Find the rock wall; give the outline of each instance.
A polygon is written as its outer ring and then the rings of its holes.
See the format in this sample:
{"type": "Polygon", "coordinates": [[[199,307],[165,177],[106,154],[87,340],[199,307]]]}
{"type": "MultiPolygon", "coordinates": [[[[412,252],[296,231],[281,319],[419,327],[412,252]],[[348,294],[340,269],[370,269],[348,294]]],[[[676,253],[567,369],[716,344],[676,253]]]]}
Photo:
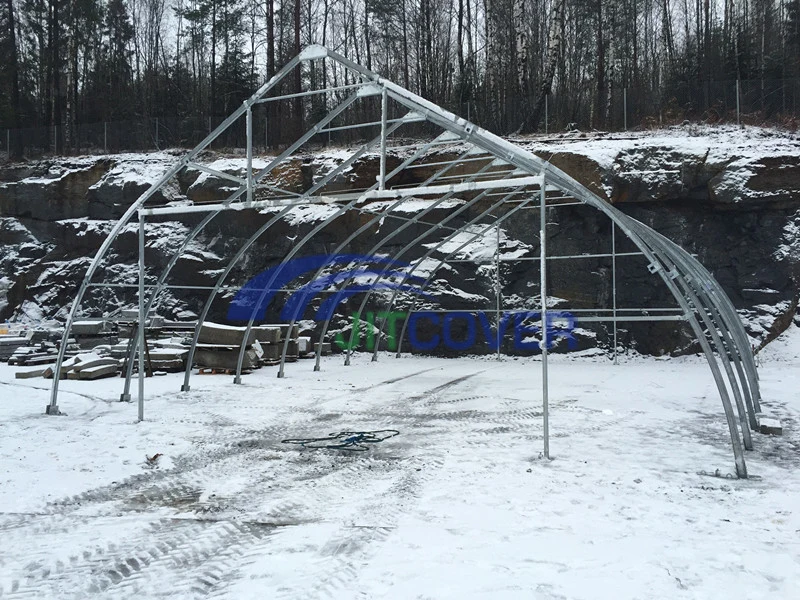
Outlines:
{"type": "MultiPolygon", "coordinates": [[[[698,256],[724,287],[745,320],[755,345],[764,345],[792,322],[800,293],[800,141],[795,137],[764,130],[678,128],[653,134],[514,140],[568,172],[625,212],[655,228],[698,256]]],[[[77,158],[5,166],[0,172],[0,319],[38,320],[63,317],[87,265],[113,223],[181,153],[77,158]]],[[[236,250],[269,215],[237,212],[218,216],[177,263],[171,283],[210,286],[236,250]]],[[[549,262],[550,291],[555,305],[576,309],[612,306],[611,259],[597,258],[549,262]]],[[[595,210],[581,206],[549,209],[549,247],[553,256],[611,251],[611,224],[595,210]]],[[[452,263],[437,273],[432,289],[444,308],[486,308],[494,306],[494,268],[466,263],[452,263]]],[[[243,258],[231,275],[231,283],[238,284],[278,261],[325,215],[317,209],[283,220],[243,258]]],[[[618,257],[617,302],[620,307],[675,306],[663,284],[648,273],[640,256],[618,257]]],[[[648,353],[679,353],[697,350],[686,328],[672,323],[620,323],[622,343],[648,353]]],[[[227,198],[232,182],[187,169],[151,203],[214,201],[227,198]]],[[[342,152],[321,152],[297,157],[272,175],[272,184],[300,193],[345,156],[342,152]]],[[[539,267],[535,261],[502,263],[503,308],[535,308],[539,267]]],[[[199,218],[149,224],[146,259],[152,279],[164,268],[172,252],[199,218]]],[[[501,235],[501,254],[532,259],[538,250],[538,212],[523,210],[507,223],[501,235]]],[[[136,283],[136,237],[133,225],[116,242],[97,280],[132,286],[136,283]]],[[[353,214],[337,219],[319,235],[303,254],[328,253],[369,216],[353,214]]],[[[173,318],[192,318],[206,297],[201,291],[170,290],[159,308],[173,318]]],[[[85,303],[87,313],[127,305],[136,299],[133,287],[93,288],[85,303]]],[[[375,156],[362,159],[328,190],[365,187],[373,182],[379,166],[375,156]]],[[[398,218],[387,218],[356,239],[345,252],[367,252],[376,238],[405,222],[398,218]]],[[[581,325],[583,346],[608,343],[610,335],[606,324],[581,325]]],[[[217,170],[241,174],[243,159],[209,154],[202,159],[217,170]]],[[[399,247],[426,229],[415,224],[394,238],[389,249],[399,247]]],[[[464,251],[492,257],[496,241],[492,236],[464,251]]],[[[220,296],[211,313],[215,318],[223,318],[233,292],[220,296]]],[[[403,173],[404,183],[425,180],[434,168],[403,173]]],[[[617,231],[617,252],[626,253],[637,250],[617,231]]],[[[481,204],[449,225],[460,224],[486,207],[481,204]]],[[[426,220],[436,222],[453,208],[436,209],[426,220]]],[[[425,250],[419,247],[404,258],[411,262],[425,250]]],[[[445,234],[439,231],[423,242],[431,244],[445,234]]],[[[390,156],[390,167],[401,159],[390,156]]],[[[257,159],[256,169],[267,163],[257,159]]]]}

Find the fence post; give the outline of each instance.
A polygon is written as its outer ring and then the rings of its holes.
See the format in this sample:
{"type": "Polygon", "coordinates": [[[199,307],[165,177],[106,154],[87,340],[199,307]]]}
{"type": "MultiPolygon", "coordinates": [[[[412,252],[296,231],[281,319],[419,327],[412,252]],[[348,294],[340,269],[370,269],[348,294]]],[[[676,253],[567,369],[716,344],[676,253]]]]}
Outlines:
{"type": "Polygon", "coordinates": [[[8,159],[10,160],[11,155],[10,154],[10,129],[7,129],[7,149],[8,159]]]}
{"type": "Polygon", "coordinates": [[[269,147],[268,128],[268,119],[269,118],[265,117],[265,153],[269,151],[269,147]]]}
{"type": "Polygon", "coordinates": [[[627,119],[627,87],[623,87],[623,112],[624,130],[626,131],[628,130],[627,119]]]}
{"type": "Polygon", "coordinates": [[[544,103],[544,110],[545,112],[544,116],[545,130],[544,132],[546,136],[548,133],[548,100],[549,94],[545,94],[544,103]]]}
{"type": "Polygon", "coordinates": [[[156,150],[160,149],[159,148],[159,139],[158,141],[159,135],[159,124],[158,117],[156,117],[155,120],[155,142],[156,150]]]}
{"type": "Polygon", "coordinates": [[[736,81],[736,106],[737,122],[737,126],[741,126],[740,119],[740,82],[738,78],[736,81]]]}
{"type": "Polygon", "coordinates": [[[107,122],[104,122],[104,150],[105,154],[108,154],[107,135],[107,122]]]}

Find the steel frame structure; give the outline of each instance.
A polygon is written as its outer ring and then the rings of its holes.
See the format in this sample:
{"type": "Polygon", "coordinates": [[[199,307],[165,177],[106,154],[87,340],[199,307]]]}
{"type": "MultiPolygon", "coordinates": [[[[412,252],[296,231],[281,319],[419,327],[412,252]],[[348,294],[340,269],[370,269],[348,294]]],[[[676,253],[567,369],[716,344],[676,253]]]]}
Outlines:
{"type": "MultiPolygon", "coordinates": [[[[440,267],[459,260],[458,252],[473,241],[496,231],[499,239],[501,224],[523,208],[540,211],[539,236],[542,391],[544,422],[544,455],[549,457],[547,357],[547,260],[612,257],[613,305],[609,315],[593,315],[590,320],[608,320],[614,325],[614,359],[616,363],[617,322],[632,319],[683,319],[690,325],[706,358],[719,393],[732,444],[737,477],[748,477],[743,450],[753,448],[751,429],[756,429],[761,396],[751,346],[735,308],[709,272],[691,255],[657,232],[615,208],[549,162],[447,111],[320,45],[308,46],[259,89],[204,140],[179,160],[130,207],[110,231],[90,264],[68,314],[55,370],[59,374],[69,336],[87,289],[93,286],[116,285],[91,281],[110,248],[124,228],[138,216],[139,265],[138,270],[139,323],[143,325],[165,289],[174,288],[166,283],[174,266],[192,242],[216,216],[230,210],[267,210],[271,216],[237,251],[209,291],[193,335],[182,390],[189,393],[191,370],[200,331],[216,296],[236,288],[224,284],[237,263],[270,228],[299,207],[317,203],[330,206],[330,213],[294,245],[281,264],[291,260],[333,221],[352,210],[369,218],[330,254],[335,256],[356,238],[387,217],[403,223],[376,240],[367,256],[376,255],[410,226],[428,228],[388,256],[395,261],[436,233],[449,233],[428,248],[405,276],[409,276],[432,256],[457,243],[456,250],[448,250],[422,284],[423,290],[431,283],[440,267]],[[255,105],[276,100],[345,91],[351,94],[257,173],[253,168],[252,110],[255,105]],[[298,194],[261,181],[319,133],[378,126],[381,133],[362,145],[305,192],[298,194]],[[551,256],[547,254],[547,213],[561,206],[590,206],[611,219],[612,242],[610,252],[589,255],[551,256]],[[653,275],[661,279],[675,299],[678,309],[653,309],[677,313],[652,316],[629,314],[637,310],[618,308],[616,295],[617,257],[644,256],[653,275]],[[196,213],[206,214],[187,235],[153,285],[145,285],[145,219],[150,216],[196,213]],[[184,168],[194,168],[239,185],[223,203],[145,208],[145,203],[184,168]],[[199,154],[239,119],[244,116],[247,138],[245,177],[232,176],[195,161],[199,154]],[[306,62],[328,60],[354,77],[357,83],[272,97],[269,90],[306,62]],[[376,183],[365,190],[325,194],[326,186],[376,146],[381,163],[376,183]],[[423,122],[442,131],[438,136],[410,148],[415,150],[389,173],[386,164],[388,138],[406,124],[423,122]],[[360,99],[380,97],[381,120],[341,126],[331,124],[360,99]],[[422,167],[438,169],[420,185],[392,185],[392,180],[403,171],[422,167]],[[462,194],[473,196],[436,222],[424,218],[445,202],[462,194]],[[429,205],[410,216],[399,216],[395,211],[411,198],[432,198],[429,205]],[[445,147],[458,154],[454,159],[417,162],[435,149],[445,147]],[[617,229],[637,247],[637,252],[617,253],[617,229]],[[476,206],[487,207],[460,225],[447,225],[476,206]],[[450,174],[454,167],[471,163],[477,168],[469,175],[450,174]],[[398,118],[389,118],[388,102],[405,112],[398,118]],[[257,190],[266,190],[269,199],[256,199],[257,190]],[[378,200],[386,201],[379,211],[370,203],[378,200]]],[[[134,358],[138,358],[139,420],[144,419],[144,326],[140,326],[131,347],[121,400],[130,400],[134,358]]],[[[276,272],[263,288],[247,324],[246,340],[255,321],[258,309],[275,281],[276,272]]],[[[54,376],[47,414],[58,414],[59,378],[54,376]]],[[[283,377],[289,341],[287,335],[282,348],[278,376],[283,377]]],[[[366,291],[357,311],[358,322],[375,291],[366,291]]],[[[234,383],[240,383],[245,347],[241,346],[234,383]]],[[[324,341],[330,327],[330,317],[322,325],[319,341],[324,341]]],[[[319,371],[322,343],[317,346],[314,369],[319,371]]],[[[344,281],[335,293],[337,302],[350,282],[344,281]]],[[[409,323],[406,316],[400,337],[399,353],[409,323]]],[[[388,304],[389,311],[398,300],[399,290],[394,291],[388,304]]],[[[377,278],[387,277],[391,268],[385,266],[377,278]]],[[[304,315],[294,314],[290,327],[304,315]]],[[[371,360],[379,358],[377,343],[371,360]]],[[[344,364],[351,362],[349,345],[344,364]]],[[[384,322],[380,324],[377,339],[383,334],[384,322]]],[[[500,311],[499,289],[495,310],[500,311]]],[[[317,268],[319,276],[329,263],[317,268]]]]}

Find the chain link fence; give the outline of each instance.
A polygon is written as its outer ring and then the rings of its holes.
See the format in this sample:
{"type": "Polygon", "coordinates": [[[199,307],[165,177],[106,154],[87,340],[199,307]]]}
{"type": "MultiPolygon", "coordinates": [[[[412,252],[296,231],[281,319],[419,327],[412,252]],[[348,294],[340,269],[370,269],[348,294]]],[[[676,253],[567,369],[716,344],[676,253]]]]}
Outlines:
{"type": "MultiPolygon", "coordinates": [[[[589,131],[593,130],[616,131],[651,129],[684,122],[727,123],[780,126],[795,130],[800,123],[800,79],[779,79],[775,80],[719,81],[673,85],[668,91],[610,86],[599,103],[597,89],[588,86],[570,95],[555,93],[548,96],[539,122],[533,131],[546,134],[572,130],[589,131]]],[[[16,134],[20,134],[26,157],[35,157],[56,154],[56,148],[69,155],[156,151],[171,148],[193,148],[226,118],[224,117],[156,117],[132,120],[58,126],[0,130],[1,152],[9,153],[16,134]]],[[[505,135],[525,131],[523,125],[528,123],[537,98],[528,96],[497,98],[450,103],[447,108],[489,130],[505,135]]],[[[293,141],[297,128],[292,122],[292,109],[287,103],[277,102],[270,119],[265,104],[254,108],[253,141],[255,149],[274,148],[293,141]]],[[[333,128],[314,137],[312,142],[324,146],[350,143],[375,135],[376,127],[353,129],[333,128]]],[[[246,147],[244,118],[211,144],[212,149],[221,150],[246,147]]],[[[303,109],[306,127],[326,113],[326,106],[307,100],[303,109]]],[[[369,102],[351,117],[366,121],[380,120],[379,104],[369,102]]],[[[414,125],[404,127],[404,136],[414,136],[414,125]]],[[[327,109],[336,101],[330,97],[327,109]]],[[[348,125],[340,119],[335,125],[348,125]]]]}
{"type": "MultiPolygon", "coordinates": [[[[612,86],[605,91],[601,104],[595,87],[585,87],[571,94],[553,93],[547,97],[542,115],[535,132],[547,134],[577,129],[583,131],[599,130],[616,132],[630,130],[652,129],[684,122],[725,123],[778,126],[796,130],[800,122],[800,79],[779,79],[775,80],[741,80],[684,83],[672,86],[668,91],[612,86]]],[[[536,101],[535,97],[511,97],[461,103],[451,107],[454,111],[488,129],[504,135],[524,131],[536,101]]]]}

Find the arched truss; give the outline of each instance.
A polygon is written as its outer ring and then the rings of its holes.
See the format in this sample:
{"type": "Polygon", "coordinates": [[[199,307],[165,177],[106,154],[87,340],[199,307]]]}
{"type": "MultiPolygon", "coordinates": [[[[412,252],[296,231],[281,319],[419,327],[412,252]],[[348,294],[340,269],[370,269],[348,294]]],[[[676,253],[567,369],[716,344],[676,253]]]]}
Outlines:
{"type": "MultiPolygon", "coordinates": [[[[154,308],[179,257],[215,217],[227,210],[269,210],[270,217],[235,254],[217,280],[201,310],[192,341],[182,389],[188,393],[191,368],[201,326],[219,292],[231,290],[224,282],[251,246],[273,226],[299,206],[328,204],[331,212],[294,245],[281,264],[301,255],[304,247],[337,218],[352,210],[368,218],[330,253],[332,257],[387,216],[412,197],[433,200],[375,242],[366,256],[385,254],[387,245],[412,226],[423,231],[389,257],[396,260],[442,231],[450,233],[427,250],[406,275],[410,276],[426,260],[467,232],[467,240],[441,258],[438,266],[446,264],[460,249],[494,229],[525,207],[538,208],[540,216],[540,257],[543,268],[547,258],[545,209],[559,204],[553,201],[568,199],[600,210],[642,253],[652,274],[660,278],[674,297],[705,354],[719,392],[731,438],[737,476],[747,477],[743,449],[752,449],[751,428],[755,428],[760,405],[758,377],[749,341],[734,307],[712,276],[695,258],[652,229],[616,209],[549,162],[449,112],[321,46],[310,46],[292,60],[196,147],[175,164],[132,205],[110,231],[90,265],[71,308],[57,359],[56,372],[60,371],[69,334],[83,298],[97,270],[115,239],[138,213],[139,227],[139,322],[154,308]],[[345,91],[350,95],[262,169],[253,172],[252,109],[256,104],[298,96],[271,97],[269,91],[302,63],[326,60],[349,72],[355,83],[333,88],[308,91],[304,95],[345,91]],[[381,134],[366,142],[301,195],[262,183],[263,179],[317,134],[344,128],[330,125],[361,99],[379,96],[381,103],[381,121],[351,126],[380,126],[381,134]],[[206,213],[176,250],[147,297],[144,282],[144,220],[149,215],[206,213]],[[188,166],[230,180],[240,186],[224,202],[176,207],[144,208],[144,204],[173,177],[188,166]],[[248,135],[246,177],[240,178],[195,162],[200,153],[243,116],[248,135]],[[387,138],[405,125],[422,121],[442,132],[417,148],[395,168],[386,172],[387,138]],[[380,174],[371,188],[348,193],[326,193],[325,187],[368,152],[380,152],[380,174]],[[442,167],[421,184],[408,187],[392,184],[395,177],[435,148],[461,148],[457,158],[433,165],[442,167]],[[425,216],[458,194],[473,196],[436,222],[427,222],[425,216]],[[456,165],[473,162],[476,168],[467,174],[448,175],[456,165]],[[474,207],[483,210],[456,226],[456,219],[474,207]],[[401,117],[389,119],[388,102],[402,109],[401,117]],[[373,208],[375,200],[385,200],[380,209],[373,208]]],[[[132,343],[122,398],[129,400],[134,358],[138,354],[140,414],[142,419],[144,328],[138,327],[139,337],[132,343]]],[[[266,283],[248,321],[246,339],[262,303],[278,272],[266,283]]],[[[59,378],[54,377],[47,414],[58,414],[59,378]]],[[[547,401],[546,364],[546,327],[542,327],[543,403],[547,401]]],[[[542,323],[546,317],[546,269],[541,268],[542,323]]],[[[289,341],[285,336],[278,375],[283,376],[289,341]]],[[[240,382],[245,346],[241,346],[235,383],[240,382]]],[[[373,292],[366,292],[357,312],[359,320],[373,292]]],[[[320,342],[327,338],[330,316],[322,325],[320,342]]],[[[334,305],[350,281],[339,282],[334,305]]],[[[314,369],[319,370],[321,348],[318,344],[314,369]]],[[[431,271],[422,287],[429,285],[439,266],[431,271]]],[[[390,310],[399,296],[396,289],[389,302],[390,310]]],[[[408,319],[402,324],[401,339],[407,331],[408,319]]],[[[377,278],[388,276],[388,264],[377,278]]],[[[304,315],[294,314],[291,325],[304,315]]],[[[350,363],[349,347],[344,361],[350,363]]],[[[321,265],[318,275],[329,265],[321,265]]]]}

